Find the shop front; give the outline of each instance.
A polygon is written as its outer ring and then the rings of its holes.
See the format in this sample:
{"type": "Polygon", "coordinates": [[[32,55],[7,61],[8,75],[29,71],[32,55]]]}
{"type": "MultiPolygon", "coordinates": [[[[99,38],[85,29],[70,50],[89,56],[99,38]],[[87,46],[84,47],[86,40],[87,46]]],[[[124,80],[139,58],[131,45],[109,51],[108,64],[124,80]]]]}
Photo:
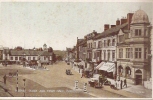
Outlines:
{"type": "Polygon", "coordinates": [[[106,62],[102,62],[96,67],[99,71],[99,74],[103,74],[101,75],[106,76],[109,78],[114,79],[115,73],[115,63],[108,62],[104,63],[106,62]]]}

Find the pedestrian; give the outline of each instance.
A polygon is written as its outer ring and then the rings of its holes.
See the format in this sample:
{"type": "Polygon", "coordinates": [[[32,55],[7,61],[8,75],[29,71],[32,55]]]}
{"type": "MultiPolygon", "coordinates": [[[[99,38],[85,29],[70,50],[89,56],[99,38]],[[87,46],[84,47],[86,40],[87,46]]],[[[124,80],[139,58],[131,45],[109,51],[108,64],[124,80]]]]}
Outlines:
{"type": "Polygon", "coordinates": [[[122,85],[123,81],[121,79],[120,86],[121,90],[122,89],[122,85]]]}
{"type": "Polygon", "coordinates": [[[103,78],[101,73],[99,77],[99,86],[102,86],[103,82],[103,78]]]}
{"type": "Polygon", "coordinates": [[[119,81],[115,80],[115,85],[116,89],[118,86],[118,82],[119,81]]]}
{"type": "Polygon", "coordinates": [[[126,79],[124,79],[124,83],[123,88],[125,85],[127,89],[127,83],[126,79]]]}
{"type": "Polygon", "coordinates": [[[81,79],[84,75],[84,69],[82,70],[82,74],[81,79]]]}
{"type": "Polygon", "coordinates": [[[6,84],[6,80],[7,78],[6,73],[3,78],[4,80],[4,84],[6,84]]]}

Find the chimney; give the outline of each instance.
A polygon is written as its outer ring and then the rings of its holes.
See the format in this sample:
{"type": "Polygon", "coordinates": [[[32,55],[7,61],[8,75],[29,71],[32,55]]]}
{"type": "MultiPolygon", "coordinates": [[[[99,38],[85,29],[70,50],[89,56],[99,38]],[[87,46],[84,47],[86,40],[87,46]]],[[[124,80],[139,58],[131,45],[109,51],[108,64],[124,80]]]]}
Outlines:
{"type": "Polygon", "coordinates": [[[77,46],[76,44],[77,48],[77,59],[76,59],[78,63],[79,59],[79,45],[78,36],[77,38],[77,46]]]}
{"type": "Polygon", "coordinates": [[[93,30],[92,35],[93,38],[97,33],[95,30],[93,30]]]}
{"type": "Polygon", "coordinates": [[[120,25],[120,20],[118,19],[117,18],[116,25],[120,25]]]}
{"type": "Polygon", "coordinates": [[[109,24],[105,24],[104,27],[104,31],[108,30],[109,28],[109,24]]]}
{"type": "Polygon", "coordinates": [[[133,13],[128,13],[127,16],[128,28],[129,30],[130,28],[130,24],[132,20],[133,13]]]}
{"type": "Polygon", "coordinates": [[[121,24],[123,24],[127,22],[127,20],[124,16],[121,20],[121,24]]]}
{"type": "Polygon", "coordinates": [[[117,25],[111,25],[111,28],[115,27],[117,25]]]}

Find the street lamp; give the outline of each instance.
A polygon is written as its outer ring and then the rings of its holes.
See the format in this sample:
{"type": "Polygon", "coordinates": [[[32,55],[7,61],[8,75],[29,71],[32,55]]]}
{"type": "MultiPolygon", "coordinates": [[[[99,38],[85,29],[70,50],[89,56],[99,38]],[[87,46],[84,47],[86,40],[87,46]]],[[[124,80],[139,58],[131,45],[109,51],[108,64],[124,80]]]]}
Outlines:
{"type": "Polygon", "coordinates": [[[24,98],[25,96],[25,83],[26,79],[23,79],[24,83],[24,98]]]}
{"type": "Polygon", "coordinates": [[[27,54],[23,53],[23,68],[25,65],[25,55],[27,54]]]}

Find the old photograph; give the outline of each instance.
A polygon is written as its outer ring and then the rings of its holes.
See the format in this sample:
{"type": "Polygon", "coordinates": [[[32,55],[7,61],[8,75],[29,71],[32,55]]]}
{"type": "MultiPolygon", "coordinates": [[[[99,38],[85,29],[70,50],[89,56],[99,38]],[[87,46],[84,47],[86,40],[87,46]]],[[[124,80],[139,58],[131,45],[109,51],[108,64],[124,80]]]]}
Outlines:
{"type": "Polygon", "coordinates": [[[123,99],[127,98],[142,99],[148,99],[152,98],[152,84],[153,50],[153,1],[151,0],[138,1],[133,2],[129,0],[129,2],[112,2],[114,1],[108,2],[105,0],[97,2],[92,0],[89,2],[85,1],[75,2],[71,0],[69,2],[65,0],[64,2],[58,0],[53,2],[40,0],[36,2],[28,0],[16,0],[12,1],[10,0],[4,1],[0,1],[0,99],[15,98],[28,98],[34,97],[39,99],[41,97],[50,99],[55,98],[80,99],[78,98],[94,99],[99,98],[103,99],[110,98],[116,99],[118,98],[123,99]]]}

